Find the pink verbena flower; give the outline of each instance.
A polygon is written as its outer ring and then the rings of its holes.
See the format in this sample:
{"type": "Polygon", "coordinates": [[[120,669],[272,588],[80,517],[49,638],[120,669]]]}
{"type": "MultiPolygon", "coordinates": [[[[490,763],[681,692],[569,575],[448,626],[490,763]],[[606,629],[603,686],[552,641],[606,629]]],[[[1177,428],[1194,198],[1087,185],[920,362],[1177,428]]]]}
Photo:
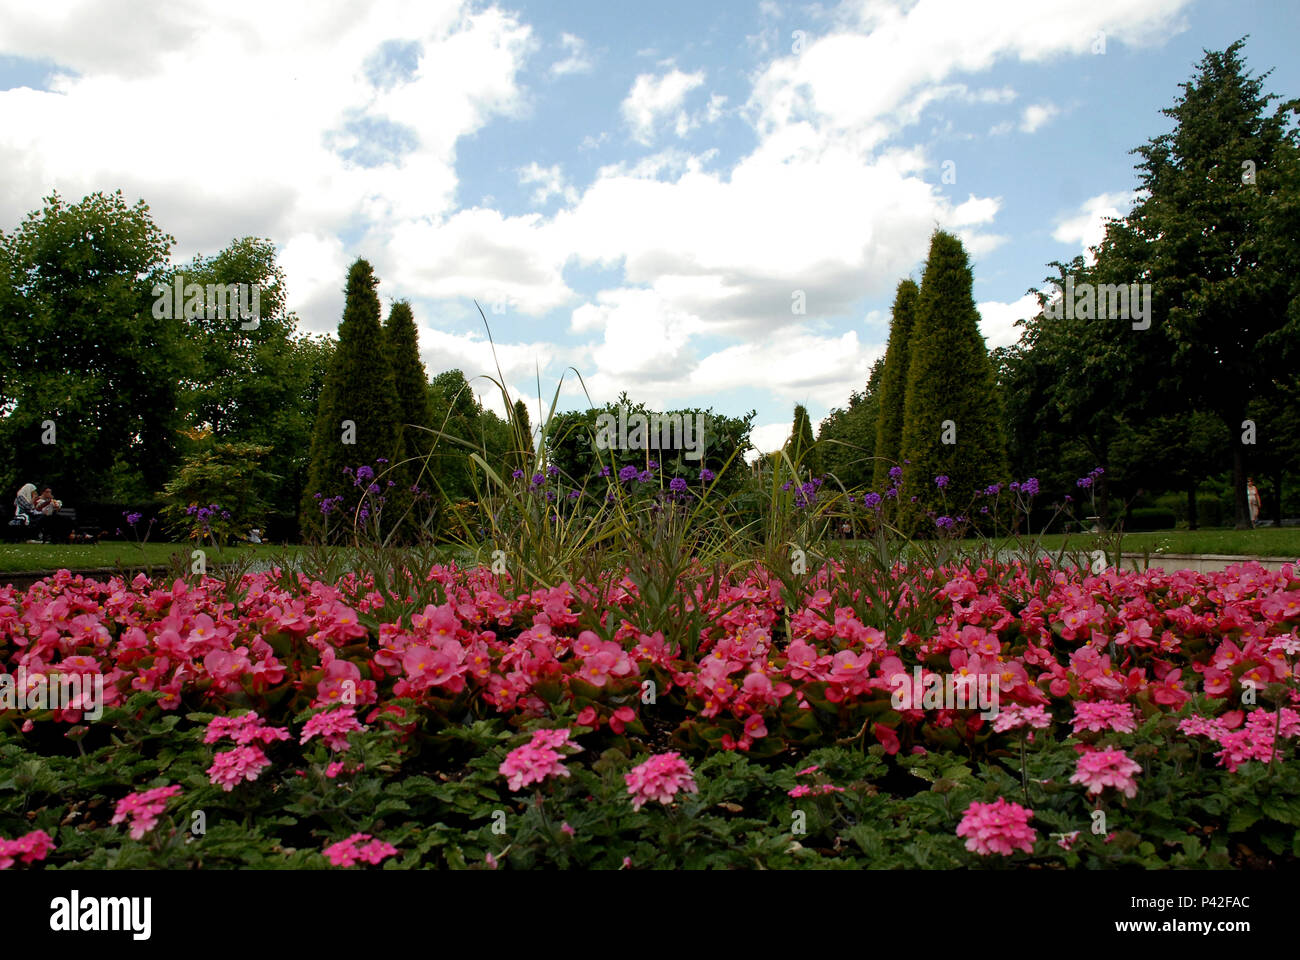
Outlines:
{"type": "Polygon", "coordinates": [[[1271,736],[1276,726],[1281,736],[1285,738],[1294,736],[1300,732],[1300,712],[1284,707],[1281,711],[1280,722],[1276,712],[1271,712],[1261,708],[1248,712],[1246,719],[1247,725],[1259,729],[1266,729],[1271,736]]]}
{"type": "Polygon", "coordinates": [[[1111,787],[1121,791],[1128,798],[1136,796],[1137,786],[1132,778],[1133,774],[1140,773],[1142,769],[1137,763],[1131,760],[1123,750],[1110,748],[1085,752],[1079,758],[1075,774],[1070,778],[1070,782],[1086,784],[1088,793],[1100,794],[1104,788],[1111,787]]]}
{"type": "Polygon", "coordinates": [[[384,858],[398,854],[397,849],[389,843],[371,838],[370,834],[356,833],[348,838],[325,847],[322,852],[334,866],[350,867],[359,861],[374,865],[380,863],[384,858]]]}
{"type": "Polygon", "coordinates": [[[1274,652],[1280,652],[1286,655],[1294,655],[1300,652],[1300,639],[1294,634],[1287,634],[1276,637],[1271,643],[1269,649],[1274,652]]]}
{"type": "Polygon", "coordinates": [[[109,823],[117,824],[131,817],[130,835],[132,839],[139,840],[157,825],[158,818],[165,808],[167,799],[181,792],[181,786],[171,785],[151,789],[123,797],[116,805],[115,813],[109,823]]]}
{"type": "Polygon", "coordinates": [[[1220,718],[1206,718],[1195,714],[1182,720],[1178,728],[1181,732],[1190,736],[1204,736],[1217,741],[1228,729],[1220,718]]]}
{"type": "Polygon", "coordinates": [[[581,750],[580,746],[571,742],[571,731],[567,728],[561,729],[543,729],[534,731],[530,745],[536,748],[547,748],[558,751],[564,748],[569,747],[581,750]]]}
{"type": "Polygon", "coordinates": [[[232,791],[235,785],[244,780],[251,782],[257,779],[258,775],[271,764],[264,752],[258,746],[242,746],[215,754],[213,765],[207,770],[212,785],[220,785],[227,792],[232,791]]]}
{"type": "Polygon", "coordinates": [[[1052,835],[1058,837],[1057,845],[1067,852],[1069,852],[1077,841],[1080,835],[1080,831],[1076,830],[1066,833],[1052,835]]]}
{"type": "Polygon", "coordinates": [[[1073,733],[1077,734],[1084,730],[1094,732],[1110,731],[1127,733],[1136,731],[1136,723],[1133,709],[1130,704],[1107,701],[1079,701],[1074,704],[1073,733]]]}
{"type": "Polygon", "coordinates": [[[803,784],[799,784],[787,792],[790,797],[798,799],[807,796],[812,796],[823,795],[836,792],[844,792],[845,788],[832,785],[833,784],[817,784],[811,785],[803,784]]]}
{"type": "Polygon", "coordinates": [[[264,721],[255,711],[238,716],[217,716],[210,721],[205,733],[204,743],[211,744],[227,736],[240,746],[256,742],[268,743],[288,739],[289,731],[284,728],[266,726],[264,721]]]}
{"type": "Polygon", "coordinates": [[[956,831],[957,835],[966,837],[966,849],[985,857],[994,853],[1009,857],[1018,849],[1032,854],[1037,832],[1027,824],[1033,816],[1033,811],[999,797],[994,803],[973,802],[967,809],[956,831]]]}
{"type": "Polygon", "coordinates": [[[514,792],[533,783],[540,783],[552,776],[569,777],[571,772],[562,764],[562,758],[552,749],[535,747],[530,743],[512,750],[499,767],[499,773],[507,777],[509,788],[514,792]]]}
{"type": "Polygon", "coordinates": [[[1051,724],[1051,718],[1042,705],[1025,706],[1017,704],[1010,704],[1004,707],[1000,707],[993,724],[994,732],[1003,732],[1024,727],[1031,727],[1043,730],[1051,724]]]}
{"type": "Polygon", "coordinates": [[[8,869],[17,859],[26,865],[38,860],[44,860],[48,853],[55,848],[52,838],[43,830],[35,830],[15,840],[5,840],[0,837],[0,870],[8,869]]]}
{"type": "Polygon", "coordinates": [[[235,738],[241,731],[251,728],[256,728],[260,723],[260,718],[255,711],[237,716],[216,716],[208,723],[203,742],[208,745],[226,737],[235,738]]]}
{"type": "Polygon", "coordinates": [[[663,754],[651,756],[624,776],[629,795],[633,797],[633,809],[638,811],[645,803],[654,800],[666,805],[670,803],[679,790],[697,794],[698,788],[690,768],[676,751],[663,754]]]}
{"type": "Polygon", "coordinates": [[[535,731],[530,742],[511,751],[499,767],[499,772],[507,777],[510,790],[516,791],[532,783],[539,783],[552,776],[569,777],[570,771],[562,765],[566,755],[557,752],[563,749],[579,752],[583,747],[571,741],[571,730],[564,729],[543,729],[535,731]]]}
{"type": "Polygon", "coordinates": [[[309,740],[318,735],[322,736],[329,748],[335,751],[346,751],[349,747],[347,735],[352,732],[363,731],[368,728],[361,725],[350,708],[339,707],[334,709],[315,714],[306,722],[299,743],[304,744],[309,740]]]}
{"type": "Polygon", "coordinates": [[[1222,749],[1216,752],[1215,756],[1229,771],[1234,773],[1246,762],[1253,760],[1268,762],[1272,755],[1274,739],[1271,730],[1263,730],[1246,726],[1238,730],[1226,731],[1219,736],[1218,742],[1222,749]]]}

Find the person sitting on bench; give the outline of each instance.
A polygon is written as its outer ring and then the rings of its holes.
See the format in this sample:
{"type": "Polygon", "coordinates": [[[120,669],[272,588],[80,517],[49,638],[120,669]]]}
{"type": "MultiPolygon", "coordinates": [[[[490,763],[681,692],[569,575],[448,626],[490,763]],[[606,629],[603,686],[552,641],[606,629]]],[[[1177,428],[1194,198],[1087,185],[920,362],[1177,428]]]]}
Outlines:
{"type": "Polygon", "coordinates": [[[20,523],[27,528],[32,537],[28,542],[40,542],[40,537],[47,519],[46,515],[36,507],[35,500],[37,492],[34,484],[27,483],[20,488],[15,499],[15,521],[20,523]]]}
{"type": "Polygon", "coordinates": [[[54,499],[51,488],[47,486],[37,496],[33,502],[35,509],[48,517],[56,515],[63,505],[62,501],[54,499]]]}
{"type": "Polygon", "coordinates": [[[66,542],[72,538],[72,519],[76,512],[64,509],[64,502],[54,497],[51,488],[47,486],[40,491],[34,502],[34,506],[43,515],[42,528],[44,539],[48,542],[66,542]]]}

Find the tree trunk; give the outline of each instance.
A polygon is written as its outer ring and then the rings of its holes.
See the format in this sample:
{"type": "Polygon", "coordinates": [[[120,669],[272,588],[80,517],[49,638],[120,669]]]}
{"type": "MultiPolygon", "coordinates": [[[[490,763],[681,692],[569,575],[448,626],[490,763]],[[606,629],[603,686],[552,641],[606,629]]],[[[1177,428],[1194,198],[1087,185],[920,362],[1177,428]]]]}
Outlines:
{"type": "MultiPolygon", "coordinates": [[[[1234,496],[1235,530],[1248,529],[1250,525],[1247,495],[1245,486],[1246,480],[1245,452],[1239,438],[1233,447],[1233,478],[1234,496]]],[[[1234,429],[1234,425],[1230,421],[1229,430],[1234,429]]],[[[1239,417],[1236,424],[1240,423],[1239,417]]]]}
{"type": "Polygon", "coordinates": [[[1272,480],[1272,502],[1270,506],[1270,511],[1275,527],[1281,527],[1282,515],[1282,487],[1283,481],[1282,472],[1279,470],[1274,473],[1272,480]]]}
{"type": "Polygon", "coordinates": [[[1197,484],[1194,481],[1187,489],[1188,525],[1190,530],[1198,530],[1197,484]]]}

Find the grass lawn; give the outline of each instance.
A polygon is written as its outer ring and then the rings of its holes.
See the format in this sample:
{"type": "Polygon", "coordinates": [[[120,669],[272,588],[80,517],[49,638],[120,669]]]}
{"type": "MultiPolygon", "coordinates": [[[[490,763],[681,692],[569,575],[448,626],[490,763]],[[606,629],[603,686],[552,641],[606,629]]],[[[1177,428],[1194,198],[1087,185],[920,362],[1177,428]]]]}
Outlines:
{"type": "MultiPolygon", "coordinates": [[[[1300,527],[1285,527],[1248,530],[1210,529],[1193,531],[1179,530],[1125,534],[1120,548],[1124,553],[1207,554],[1300,558],[1300,527]]],[[[1047,535],[1042,538],[1041,547],[1054,554],[1064,548],[1090,550],[1094,543],[1094,535],[1084,533],[1047,535]]],[[[963,547],[975,547],[978,540],[963,540],[963,547]]],[[[1001,541],[1007,548],[1014,549],[1015,541],[1001,541]]]]}
{"type": "MultiPolygon", "coordinates": [[[[1153,553],[1241,555],[1280,557],[1300,557],[1300,527],[1283,527],[1248,530],[1212,529],[1191,531],[1181,530],[1126,534],[1120,548],[1127,553],[1142,553],[1148,550],[1153,553]]],[[[1064,534],[1045,538],[1044,546],[1050,549],[1059,549],[1066,541],[1064,534]]],[[[1087,538],[1076,534],[1070,538],[1071,544],[1085,542],[1087,538]]]]}
{"type": "MultiPolygon", "coordinates": [[[[94,545],[0,544],[0,574],[61,569],[80,570],[123,567],[131,571],[145,567],[166,568],[179,556],[189,567],[191,544],[149,543],[141,547],[133,543],[116,541],[94,545]]],[[[1123,539],[1122,550],[1127,553],[1172,553],[1246,555],[1300,558],[1300,528],[1266,528],[1240,531],[1223,529],[1128,534],[1123,539]]],[[[227,548],[221,554],[208,549],[207,561],[210,567],[229,561],[245,559],[251,554],[258,559],[280,557],[286,548],[266,543],[258,546],[244,544],[227,548]]],[[[1041,546],[1054,553],[1067,545],[1086,551],[1092,547],[1093,537],[1087,534],[1045,536],[1041,546]]],[[[465,562],[468,556],[448,547],[447,558],[465,562]]],[[[974,545],[976,541],[965,541],[965,545],[974,545]]]]}
{"type": "MultiPolygon", "coordinates": [[[[147,543],[142,546],[130,542],[108,541],[92,545],[66,545],[11,543],[0,544],[0,574],[61,569],[79,570],[122,567],[132,569],[151,566],[164,568],[179,554],[189,566],[192,544],[147,543]]],[[[284,550],[276,544],[230,546],[220,553],[208,548],[206,561],[210,567],[230,559],[246,557],[252,551],[258,556],[272,556],[284,550]]]]}

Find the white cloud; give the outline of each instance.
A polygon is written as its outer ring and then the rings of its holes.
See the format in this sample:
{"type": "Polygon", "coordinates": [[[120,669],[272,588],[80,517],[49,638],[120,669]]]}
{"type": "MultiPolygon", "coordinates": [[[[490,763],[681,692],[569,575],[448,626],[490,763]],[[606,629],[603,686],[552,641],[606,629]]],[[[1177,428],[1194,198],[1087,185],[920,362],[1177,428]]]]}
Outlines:
{"type": "Polygon", "coordinates": [[[659,77],[649,73],[638,75],[621,106],[622,113],[636,140],[647,145],[652,142],[657,124],[675,114],[674,123],[680,137],[690,128],[690,122],[681,108],[688,93],[704,83],[705,76],[702,70],[689,74],[674,68],[659,77]]]}
{"type": "Polygon", "coordinates": [[[550,73],[555,76],[564,76],[575,74],[589,73],[593,68],[594,64],[586,55],[586,42],[581,38],[564,32],[561,36],[561,43],[568,55],[563,59],[551,64],[550,73]]]}
{"type": "Polygon", "coordinates": [[[1019,341],[1021,330],[1015,326],[1017,320],[1030,318],[1039,312],[1038,299],[1030,293],[1016,301],[1008,303],[988,301],[976,305],[982,317],[978,326],[989,350],[1001,347],[1013,345],[1019,341]]]}
{"type": "Polygon", "coordinates": [[[349,262],[341,240],[335,235],[299,234],[290,238],[278,254],[278,260],[286,275],[287,309],[297,313],[306,329],[321,333],[333,333],[341,320],[344,298],[342,278],[346,277],[349,262]]]}
{"type": "MultiPolygon", "coordinates": [[[[67,198],[120,186],[129,201],[146,197],[154,220],[177,238],[176,258],[184,261],[197,252],[214,253],[236,236],[266,236],[287,244],[301,237],[337,236],[358,222],[385,230],[404,221],[447,215],[455,208],[455,143],[497,116],[518,116],[526,107],[516,76],[534,46],[530,29],[496,7],[479,13],[455,0],[382,0],[360,10],[340,2],[322,2],[305,18],[292,8],[248,0],[232,0],[216,8],[197,3],[173,4],[158,10],[130,5],[0,3],[0,53],[51,60],[70,72],[52,91],[0,90],[0,221],[15,223],[54,188],[67,198]],[[401,69],[373,83],[367,69],[391,38],[395,23],[413,46],[401,69]],[[204,104],[245,105],[245,110],[195,111],[204,104]],[[149,119],[141,126],[139,104],[149,104],[149,119]]],[[[342,278],[291,268],[288,287],[300,305],[336,297],[342,278]]],[[[303,316],[316,330],[338,318],[303,316]]]]}
{"type": "Polygon", "coordinates": [[[1024,111],[1019,129],[1026,133],[1033,133],[1058,113],[1059,109],[1052,103],[1030,105],[1024,111]]]}
{"type": "Polygon", "coordinates": [[[1131,192],[1106,192],[1092,197],[1082,203],[1075,214],[1060,218],[1052,235],[1054,239],[1062,243],[1077,244],[1088,263],[1096,262],[1091,248],[1099,244],[1105,237],[1105,219],[1124,217],[1132,207],[1134,196],[1131,192]]]}
{"type": "Polygon", "coordinates": [[[570,204],[576,202],[578,194],[575,188],[568,184],[559,163],[543,169],[535,161],[517,170],[520,182],[526,184],[533,183],[538,184],[531,197],[532,203],[537,206],[543,205],[553,196],[560,195],[570,204]]]}
{"type": "Polygon", "coordinates": [[[1092,0],[1084,6],[1035,0],[989,0],[979,3],[954,3],[943,0],[921,0],[904,8],[875,0],[844,4],[841,21],[858,20],[809,41],[802,53],[774,60],[757,79],[749,105],[759,130],[765,133],[809,121],[826,131],[857,131],[867,144],[880,141],[914,118],[904,107],[926,88],[944,83],[950,76],[985,71],[1001,60],[1040,62],[1065,55],[1088,55],[1096,31],[1105,30],[1111,41],[1138,45],[1152,39],[1158,27],[1167,29],[1189,0],[1151,0],[1137,8],[1128,0],[1092,0]]]}
{"type": "Polygon", "coordinates": [[[764,454],[780,450],[789,439],[792,423],[792,417],[791,422],[756,425],[751,432],[751,443],[754,449],[748,452],[745,458],[747,462],[752,463],[764,454]]]}

